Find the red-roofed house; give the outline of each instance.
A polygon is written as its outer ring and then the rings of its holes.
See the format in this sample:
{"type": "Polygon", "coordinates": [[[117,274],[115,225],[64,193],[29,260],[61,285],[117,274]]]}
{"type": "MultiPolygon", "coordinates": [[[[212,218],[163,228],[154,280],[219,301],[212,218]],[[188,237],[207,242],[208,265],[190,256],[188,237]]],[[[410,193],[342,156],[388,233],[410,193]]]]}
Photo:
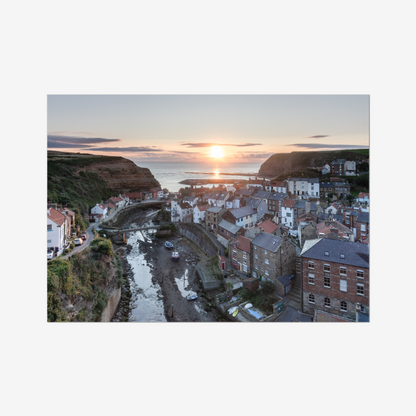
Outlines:
{"type": "Polygon", "coordinates": [[[269,220],[266,220],[258,225],[259,229],[265,232],[270,234],[277,235],[277,231],[279,227],[278,225],[269,220]]]}
{"type": "Polygon", "coordinates": [[[369,202],[369,193],[360,192],[357,198],[357,201],[363,203],[367,202],[368,204],[369,202]]]}
{"type": "Polygon", "coordinates": [[[134,202],[141,202],[143,198],[142,192],[132,192],[130,193],[125,193],[125,194],[129,199],[129,201],[134,202]]]}
{"type": "Polygon", "coordinates": [[[52,207],[47,209],[47,247],[48,251],[53,250],[57,256],[61,254],[65,243],[65,239],[67,224],[67,219],[66,215],[61,213],[52,207]]]}
{"type": "Polygon", "coordinates": [[[233,267],[245,273],[249,274],[250,270],[250,246],[251,240],[243,236],[240,236],[234,240],[230,242],[228,251],[231,262],[233,267]]]}

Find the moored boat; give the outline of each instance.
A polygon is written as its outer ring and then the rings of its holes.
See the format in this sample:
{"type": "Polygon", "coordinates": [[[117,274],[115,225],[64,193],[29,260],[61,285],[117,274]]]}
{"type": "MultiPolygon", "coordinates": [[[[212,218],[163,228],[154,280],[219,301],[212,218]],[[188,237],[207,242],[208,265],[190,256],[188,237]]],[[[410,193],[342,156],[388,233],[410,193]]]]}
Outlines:
{"type": "Polygon", "coordinates": [[[171,257],[174,261],[178,261],[179,259],[179,252],[175,251],[173,252],[172,253],[171,257]]]}
{"type": "Polygon", "coordinates": [[[193,300],[197,299],[197,295],[195,294],[191,294],[193,295],[188,295],[186,299],[189,300],[193,300]]]}
{"type": "Polygon", "coordinates": [[[172,249],[173,248],[173,244],[168,241],[165,242],[165,247],[169,249],[172,249]]]}

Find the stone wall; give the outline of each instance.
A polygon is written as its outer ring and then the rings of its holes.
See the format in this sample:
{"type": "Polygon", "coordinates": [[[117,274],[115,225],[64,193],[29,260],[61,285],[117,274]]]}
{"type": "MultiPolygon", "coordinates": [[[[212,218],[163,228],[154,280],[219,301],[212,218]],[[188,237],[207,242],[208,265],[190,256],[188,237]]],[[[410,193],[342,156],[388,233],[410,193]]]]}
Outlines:
{"type": "Polygon", "coordinates": [[[108,300],[107,304],[101,315],[101,322],[110,322],[116,310],[120,300],[121,296],[121,288],[116,288],[112,293],[108,300]]]}
{"type": "Polygon", "coordinates": [[[178,229],[181,234],[189,239],[199,246],[205,253],[209,257],[211,257],[218,254],[218,249],[216,245],[212,241],[205,233],[206,232],[194,224],[182,223],[178,227],[178,229]]]}

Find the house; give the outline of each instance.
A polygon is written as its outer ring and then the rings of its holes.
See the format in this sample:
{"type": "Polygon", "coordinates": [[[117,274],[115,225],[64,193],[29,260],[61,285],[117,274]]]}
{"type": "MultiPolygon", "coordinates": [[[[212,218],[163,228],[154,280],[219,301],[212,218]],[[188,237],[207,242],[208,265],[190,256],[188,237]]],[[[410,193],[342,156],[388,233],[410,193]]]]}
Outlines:
{"type": "Polygon", "coordinates": [[[260,233],[261,232],[265,232],[274,235],[278,235],[280,224],[278,225],[271,221],[267,220],[255,226],[250,228],[245,231],[244,235],[250,239],[254,239],[256,235],[260,233]]]}
{"type": "Polygon", "coordinates": [[[281,212],[281,208],[283,203],[287,198],[288,197],[287,193],[285,193],[275,192],[270,195],[267,202],[268,202],[268,213],[273,215],[279,217],[279,216],[281,212]]]}
{"type": "Polygon", "coordinates": [[[229,246],[228,254],[233,268],[248,274],[250,271],[250,239],[244,236],[240,236],[235,239],[230,241],[229,246]]]}
{"type": "Polygon", "coordinates": [[[229,210],[223,214],[223,218],[230,222],[235,224],[246,229],[252,227],[257,221],[257,213],[256,209],[255,209],[250,206],[244,206],[244,207],[236,209],[229,210]]]}
{"type": "Polygon", "coordinates": [[[356,241],[360,241],[361,242],[365,240],[366,240],[369,235],[369,213],[367,212],[360,212],[357,217],[356,224],[356,241]]]}
{"type": "Polygon", "coordinates": [[[255,192],[256,188],[247,188],[249,189],[242,188],[238,188],[234,193],[235,196],[238,197],[242,198],[245,197],[249,197],[255,192]]]}
{"type": "Polygon", "coordinates": [[[329,216],[327,219],[317,224],[316,228],[317,230],[317,237],[320,238],[326,237],[331,238],[336,238],[343,239],[349,241],[354,241],[354,230],[344,225],[333,217],[334,216],[329,216]]]}
{"type": "Polygon", "coordinates": [[[281,209],[281,214],[279,218],[280,218],[281,222],[282,225],[291,229],[294,227],[294,206],[296,202],[296,201],[292,199],[288,199],[283,202],[281,209]]]}
{"type": "Polygon", "coordinates": [[[178,211],[180,216],[180,220],[181,222],[192,223],[193,221],[193,209],[192,205],[187,202],[186,202],[181,201],[178,205],[178,211]]]}
{"type": "Polygon", "coordinates": [[[267,206],[268,200],[269,198],[272,193],[268,191],[257,190],[249,197],[252,199],[263,200],[266,204],[267,206]]]}
{"type": "Polygon", "coordinates": [[[345,198],[346,198],[346,196],[350,194],[350,185],[348,182],[344,181],[342,182],[336,182],[334,183],[335,187],[334,191],[335,193],[340,199],[345,198]]]}
{"type": "Polygon", "coordinates": [[[153,197],[153,193],[149,191],[144,191],[142,192],[143,198],[144,201],[149,200],[151,200],[153,197]]]}
{"type": "Polygon", "coordinates": [[[344,166],[344,171],[346,176],[355,176],[356,174],[356,162],[351,160],[347,158],[345,163],[344,166]]]}
{"type": "Polygon", "coordinates": [[[143,196],[142,192],[132,192],[128,193],[123,194],[128,198],[130,203],[135,203],[140,202],[143,200],[143,196]]]}
{"type": "Polygon", "coordinates": [[[348,241],[324,239],[306,241],[301,253],[301,266],[303,297],[303,312],[313,314],[317,310],[333,314],[348,319],[355,319],[356,311],[369,313],[369,245],[348,241]]]}
{"type": "Polygon", "coordinates": [[[228,198],[230,194],[229,192],[222,192],[218,194],[217,195],[214,205],[218,207],[225,207],[225,202],[228,198]]]}
{"type": "Polygon", "coordinates": [[[176,223],[174,222],[179,222],[181,219],[181,210],[180,205],[179,207],[180,202],[179,198],[176,196],[172,199],[171,200],[171,222],[176,223]]]}
{"type": "Polygon", "coordinates": [[[325,198],[329,197],[329,195],[334,193],[335,191],[335,187],[333,183],[331,182],[321,182],[320,185],[320,196],[321,198],[325,198]]]}
{"type": "Polygon", "coordinates": [[[209,205],[205,203],[198,203],[193,206],[193,222],[199,224],[205,224],[205,213],[206,211],[209,207],[209,205]]]}
{"type": "Polygon", "coordinates": [[[250,198],[246,200],[245,207],[250,207],[257,211],[257,218],[256,222],[261,221],[263,217],[263,215],[268,213],[268,209],[267,202],[262,199],[258,199],[250,198]]]}
{"type": "Polygon", "coordinates": [[[229,241],[234,239],[240,235],[244,235],[244,228],[241,227],[227,221],[223,218],[218,225],[217,232],[217,237],[218,241],[226,247],[228,247],[229,241]]]}
{"type": "Polygon", "coordinates": [[[345,175],[345,167],[346,159],[334,159],[330,164],[331,169],[330,174],[338,176],[345,175]]]}
{"type": "Polygon", "coordinates": [[[300,178],[287,178],[288,192],[294,195],[305,196],[319,196],[320,192],[320,187],[319,178],[300,178]]]}
{"type": "Polygon", "coordinates": [[[108,216],[108,206],[102,203],[98,204],[98,202],[90,211],[90,217],[91,221],[95,221],[96,222],[105,218],[108,216]]]}
{"type": "Polygon", "coordinates": [[[370,204],[369,203],[369,193],[360,192],[357,198],[357,202],[364,203],[370,204]]]}
{"type": "Polygon", "coordinates": [[[269,191],[275,193],[280,193],[287,194],[287,183],[283,181],[271,181],[269,186],[267,187],[266,185],[266,191],[269,191]]]}
{"type": "Polygon", "coordinates": [[[217,231],[218,225],[223,217],[224,213],[228,212],[225,208],[212,206],[214,207],[209,207],[205,212],[205,226],[206,230],[213,231],[216,235],[217,231]]]}
{"type": "Polygon", "coordinates": [[[67,233],[67,224],[68,224],[66,215],[60,212],[56,209],[52,207],[47,208],[47,247],[48,251],[53,251],[57,256],[62,253],[65,242],[65,237],[67,233]]]}
{"type": "Polygon", "coordinates": [[[313,221],[300,221],[298,227],[298,235],[300,247],[303,247],[305,241],[315,239],[317,238],[317,232],[316,228],[317,224],[313,221]]]}
{"type": "Polygon", "coordinates": [[[294,227],[296,228],[298,224],[298,218],[303,215],[311,212],[316,213],[317,208],[317,204],[316,203],[312,203],[308,201],[304,200],[300,200],[295,203],[294,208],[294,227]]]}
{"type": "Polygon", "coordinates": [[[259,180],[258,181],[257,176],[254,180],[250,178],[246,185],[246,188],[249,189],[251,187],[263,189],[263,180],[259,180]]]}
{"type": "Polygon", "coordinates": [[[278,277],[284,274],[290,275],[295,273],[295,265],[296,249],[294,245],[288,240],[287,235],[283,235],[282,238],[263,232],[257,235],[251,242],[251,276],[256,278],[265,279],[275,282],[278,277]]]}

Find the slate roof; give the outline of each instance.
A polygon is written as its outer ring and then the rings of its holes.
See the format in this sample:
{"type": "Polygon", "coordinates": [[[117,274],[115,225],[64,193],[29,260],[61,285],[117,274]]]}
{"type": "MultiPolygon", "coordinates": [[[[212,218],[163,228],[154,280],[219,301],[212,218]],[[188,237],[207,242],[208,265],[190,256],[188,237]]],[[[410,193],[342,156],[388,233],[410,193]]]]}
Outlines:
{"type": "Polygon", "coordinates": [[[270,234],[264,232],[257,234],[257,235],[252,241],[252,245],[254,245],[263,248],[268,251],[275,253],[276,253],[283,240],[280,238],[271,234],[270,234]]]}
{"type": "Polygon", "coordinates": [[[333,183],[329,182],[324,182],[320,183],[320,188],[326,188],[335,187],[335,185],[333,183]]]}
{"type": "Polygon", "coordinates": [[[250,206],[245,206],[241,208],[231,209],[228,211],[236,218],[240,218],[245,216],[250,215],[257,213],[257,211],[253,208],[250,206]]]}
{"type": "Polygon", "coordinates": [[[332,165],[337,164],[344,164],[346,163],[346,159],[336,159],[331,162],[332,165]]]}
{"type": "Polygon", "coordinates": [[[246,189],[242,188],[235,191],[236,196],[237,194],[243,196],[249,196],[255,191],[252,189],[246,189]]]}
{"type": "Polygon", "coordinates": [[[363,212],[359,213],[357,218],[357,222],[368,223],[369,223],[369,213],[367,212],[363,212]]]}
{"type": "Polygon", "coordinates": [[[284,275],[277,278],[277,279],[283,286],[287,286],[288,285],[292,282],[288,276],[286,275],[284,275]]]}
{"type": "Polygon", "coordinates": [[[288,195],[285,193],[280,193],[274,192],[273,194],[272,192],[268,199],[271,200],[273,200],[284,201],[286,197],[287,198],[288,195]]]}
{"type": "Polygon", "coordinates": [[[243,227],[238,226],[223,219],[222,219],[218,225],[218,227],[221,227],[227,231],[228,231],[233,234],[237,234],[237,232],[243,227]]]}
{"type": "Polygon", "coordinates": [[[251,198],[262,199],[268,199],[272,193],[268,191],[264,191],[258,190],[256,192],[255,191],[251,197],[251,198]]]}
{"type": "Polygon", "coordinates": [[[210,212],[217,213],[224,209],[225,208],[219,207],[217,207],[213,206],[215,207],[210,207],[205,211],[210,212]]]}
{"type": "Polygon", "coordinates": [[[347,241],[326,239],[307,240],[301,253],[302,257],[354,266],[358,267],[369,268],[369,248],[367,244],[356,243],[347,241]],[[329,252],[329,256],[325,256],[325,252],[329,252]],[[343,254],[344,258],[339,257],[343,254]]]}
{"type": "Polygon", "coordinates": [[[310,183],[319,183],[319,178],[309,178],[308,181],[310,183]]]}

